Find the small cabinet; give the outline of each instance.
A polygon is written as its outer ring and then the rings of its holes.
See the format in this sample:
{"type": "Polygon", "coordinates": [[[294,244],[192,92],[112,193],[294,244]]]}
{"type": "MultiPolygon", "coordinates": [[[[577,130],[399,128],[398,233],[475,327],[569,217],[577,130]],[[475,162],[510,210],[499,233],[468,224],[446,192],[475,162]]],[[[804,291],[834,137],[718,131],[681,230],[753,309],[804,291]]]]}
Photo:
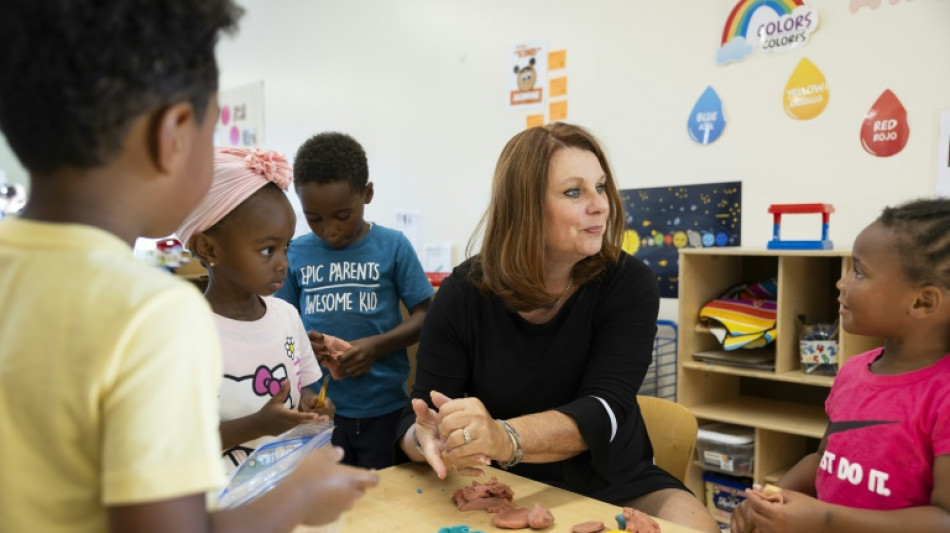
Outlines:
{"type": "MultiPolygon", "coordinates": [[[[827,426],[824,404],[834,379],[830,376],[808,374],[802,371],[798,343],[798,317],[803,314],[809,322],[835,322],[838,316],[836,281],[850,268],[850,252],[843,250],[796,251],[733,248],[683,248],[679,257],[679,328],[677,381],[678,402],[691,409],[702,425],[708,422],[723,422],[750,427],[755,430],[753,480],[757,483],[773,482],[805,455],[814,451],[827,426]],[[736,283],[761,281],[772,277],[777,279],[777,338],[771,345],[761,350],[774,350],[775,365],[772,371],[725,366],[697,361],[692,357],[696,352],[721,349],[719,342],[699,320],[699,310],[736,283]]],[[[839,365],[850,357],[881,345],[882,339],[853,335],[841,330],[839,334],[839,365]]],[[[702,467],[691,468],[687,485],[697,494],[703,494],[702,467]]]]}

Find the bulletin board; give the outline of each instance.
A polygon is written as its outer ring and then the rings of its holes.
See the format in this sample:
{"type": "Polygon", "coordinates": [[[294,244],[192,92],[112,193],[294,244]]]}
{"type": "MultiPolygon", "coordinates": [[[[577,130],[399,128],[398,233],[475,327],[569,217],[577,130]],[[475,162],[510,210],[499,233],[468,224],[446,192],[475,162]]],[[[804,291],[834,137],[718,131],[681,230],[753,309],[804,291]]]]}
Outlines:
{"type": "Polygon", "coordinates": [[[620,190],[626,219],[623,249],[646,263],[656,274],[662,298],[678,298],[678,251],[684,247],[720,247],[741,245],[741,219],[742,191],[741,182],[718,183],[620,190]]]}

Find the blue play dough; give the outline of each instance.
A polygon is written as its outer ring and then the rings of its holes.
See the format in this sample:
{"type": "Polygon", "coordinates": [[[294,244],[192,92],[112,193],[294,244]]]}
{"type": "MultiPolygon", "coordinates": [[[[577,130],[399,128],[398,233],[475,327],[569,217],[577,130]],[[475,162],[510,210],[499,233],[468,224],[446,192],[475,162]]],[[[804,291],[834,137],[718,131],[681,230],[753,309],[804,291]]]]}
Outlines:
{"type": "Polygon", "coordinates": [[[618,529],[623,530],[627,529],[626,528],[626,520],[622,513],[615,516],[618,524],[618,529]]]}
{"type": "Polygon", "coordinates": [[[437,533],[483,533],[481,530],[471,531],[467,525],[456,525],[454,526],[449,526],[440,528],[437,533]]]}

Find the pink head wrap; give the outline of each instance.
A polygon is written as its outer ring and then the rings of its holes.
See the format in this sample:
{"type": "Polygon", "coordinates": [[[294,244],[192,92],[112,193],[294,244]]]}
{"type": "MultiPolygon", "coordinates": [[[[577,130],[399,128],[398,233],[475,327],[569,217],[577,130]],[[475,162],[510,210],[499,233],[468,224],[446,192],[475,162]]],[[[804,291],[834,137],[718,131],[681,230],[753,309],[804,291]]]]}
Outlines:
{"type": "Polygon", "coordinates": [[[215,149],[212,181],[209,191],[183,222],[176,233],[179,239],[185,247],[191,249],[190,241],[193,236],[212,227],[259,189],[271,182],[286,191],[292,181],[292,169],[284,156],[276,151],[235,147],[219,147],[215,149]]]}

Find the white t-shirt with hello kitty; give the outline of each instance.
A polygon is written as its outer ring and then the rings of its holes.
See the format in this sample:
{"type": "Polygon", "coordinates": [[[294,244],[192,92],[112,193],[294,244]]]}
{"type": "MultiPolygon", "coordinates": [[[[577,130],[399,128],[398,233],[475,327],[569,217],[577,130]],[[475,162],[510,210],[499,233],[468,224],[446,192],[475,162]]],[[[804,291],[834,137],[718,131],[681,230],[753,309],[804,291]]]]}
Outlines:
{"type": "MultiPolygon", "coordinates": [[[[284,406],[294,410],[298,408],[301,388],[319,381],[322,374],[313,352],[305,329],[295,308],[283,300],[272,297],[261,297],[267,309],[263,317],[254,321],[242,321],[214,315],[221,341],[223,378],[219,392],[219,415],[222,422],[256,413],[273,395],[278,394],[282,380],[290,380],[290,391],[284,406]]],[[[229,475],[254,449],[274,439],[268,435],[223,451],[223,462],[229,475]]]]}

